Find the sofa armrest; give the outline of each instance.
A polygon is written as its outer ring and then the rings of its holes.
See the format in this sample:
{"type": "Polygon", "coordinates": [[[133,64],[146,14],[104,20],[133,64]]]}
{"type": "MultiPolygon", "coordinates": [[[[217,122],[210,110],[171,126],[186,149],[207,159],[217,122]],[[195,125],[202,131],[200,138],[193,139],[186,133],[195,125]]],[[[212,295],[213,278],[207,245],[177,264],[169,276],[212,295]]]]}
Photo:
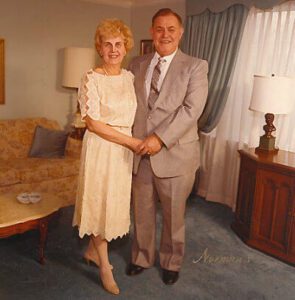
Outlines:
{"type": "Polygon", "coordinates": [[[66,150],[65,155],[70,157],[79,158],[80,158],[82,146],[82,141],[80,140],[69,137],[68,138],[66,148],[66,150]]]}

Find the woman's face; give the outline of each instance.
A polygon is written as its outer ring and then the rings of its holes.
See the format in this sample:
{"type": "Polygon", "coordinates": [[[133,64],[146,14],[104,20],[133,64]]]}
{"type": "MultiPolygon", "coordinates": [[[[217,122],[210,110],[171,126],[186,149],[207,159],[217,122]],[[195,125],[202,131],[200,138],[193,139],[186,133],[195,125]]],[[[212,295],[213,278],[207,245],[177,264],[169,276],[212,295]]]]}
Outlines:
{"type": "Polygon", "coordinates": [[[123,38],[122,36],[117,36],[119,37],[112,37],[103,39],[101,44],[101,48],[99,52],[102,58],[106,64],[113,64],[111,65],[117,64],[121,64],[121,63],[124,58],[126,54],[126,51],[123,38]]]}

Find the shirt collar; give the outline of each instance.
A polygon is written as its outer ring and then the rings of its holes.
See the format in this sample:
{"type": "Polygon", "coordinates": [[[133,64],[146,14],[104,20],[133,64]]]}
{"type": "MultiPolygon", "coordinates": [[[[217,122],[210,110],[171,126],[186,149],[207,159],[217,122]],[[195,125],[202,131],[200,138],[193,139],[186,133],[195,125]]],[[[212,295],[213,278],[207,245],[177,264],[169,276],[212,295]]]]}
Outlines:
{"type": "MultiPolygon", "coordinates": [[[[178,47],[172,54],[165,56],[164,56],[161,58],[165,59],[166,62],[170,63],[174,57],[177,51],[178,51],[178,47]]],[[[153,58],[153,61],[158,61],[158,60],[160,57],[160,56],[156,51],[155,54],[153,58]]]]}

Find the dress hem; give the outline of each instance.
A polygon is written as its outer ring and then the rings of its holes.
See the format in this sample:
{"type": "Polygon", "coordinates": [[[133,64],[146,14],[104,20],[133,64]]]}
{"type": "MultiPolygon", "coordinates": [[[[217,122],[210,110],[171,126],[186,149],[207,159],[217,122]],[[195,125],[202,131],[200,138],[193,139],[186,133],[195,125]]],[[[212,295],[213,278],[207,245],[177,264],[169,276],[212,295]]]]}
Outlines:
{"type": "MultiPolygon", "coordinates": [[[[121,238],[126,235],[129,234],[129,227],[128,225],[128,230],[126,230],[122,233],[115,235],[117,236],[111,237],[106,237],[103,233],[97,232],[89,232],[91,231],[80,233],[80,230],[79,232],[79,236],[81,239],[86,235],[91,236],[89,235],[94,235],[95,237],[100,235],[101,237],[109,242],[113,240],[116,240],[117,238],[121,238]]],[[[79,230],[80,228],[78,224],[73,224],[73,227],[77,226],[78,228],[79,230]]]]}

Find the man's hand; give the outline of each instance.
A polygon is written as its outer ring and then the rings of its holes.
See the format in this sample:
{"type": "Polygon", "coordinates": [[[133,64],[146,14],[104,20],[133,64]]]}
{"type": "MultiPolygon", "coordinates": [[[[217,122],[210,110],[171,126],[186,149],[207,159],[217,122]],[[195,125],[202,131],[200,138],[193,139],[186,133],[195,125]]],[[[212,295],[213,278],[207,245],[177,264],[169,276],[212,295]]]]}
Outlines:
{"type": "Polygon", "coordinates": [[[136,153],[140,155],[154,155],[160,151],[163,145],[163,143],[159,137],[155,134],[152,134],[143,140],[141,144],[139,144],[137,148],[136,153]]]}

